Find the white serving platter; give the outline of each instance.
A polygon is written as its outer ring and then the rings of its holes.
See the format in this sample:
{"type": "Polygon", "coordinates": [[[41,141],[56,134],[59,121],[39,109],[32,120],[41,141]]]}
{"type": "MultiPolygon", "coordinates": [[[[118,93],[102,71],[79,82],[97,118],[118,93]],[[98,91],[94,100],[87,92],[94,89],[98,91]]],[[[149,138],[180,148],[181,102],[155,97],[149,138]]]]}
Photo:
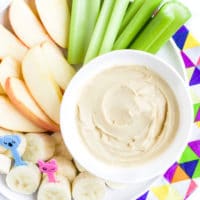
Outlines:
{"type": "MultiPolygon", "coordinates": [[[[157,177],[154,177],[154,178],[144,182],[133,183],[122,189],[115,190],[111,189],[108,188],[108,191],[106,195],[105,200],[133,200],[137,198],[137,196],[145,192],[151,184],[157,177]]],[[[186,80],[186,76],[183,62],[178,49],[172,40],[171,39],[157,54],[157,56],[168,62],[173,67],[177,70],[183,79],[186,80]]],[[[5,176],[1,175],[0,176],[0,194],[4,195],[7,199],[12,200],[16,199],[25,200],[36,200],[36,195],[22,195],[12,192],[6,185],[5,180],[5,176]]],[[[0,13],[0,23],[2,23],[8,27],[9,29],[9,26],[7,18],[7,12],[5,11],[1,13],[0,13]]],[[[0,0],[0,4],[2,2],[4,1],[0,0]]],[[[0,7],[1,8],[1,4],[0,7]]]]}

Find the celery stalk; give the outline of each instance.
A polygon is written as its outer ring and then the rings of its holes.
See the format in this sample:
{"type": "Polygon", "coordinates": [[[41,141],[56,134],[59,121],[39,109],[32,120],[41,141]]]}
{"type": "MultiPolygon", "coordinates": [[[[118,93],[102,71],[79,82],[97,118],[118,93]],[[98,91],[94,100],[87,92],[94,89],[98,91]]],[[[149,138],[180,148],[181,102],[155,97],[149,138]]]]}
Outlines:
{"type": "Polygon", "coordinates": [[[151,17],[155,9],[159,6],[162,1],[163,0],[145,0],[144,4],[142,6],[134,16],[132,19],[121,34],[120,34],[115,43],[113,49],[123,49],[127,48],[130,44],[135,38],[135,37],[145,24],[151,17]]]}
{"type": "Polygon", "coordinates": [[[128,9],[122,22],[119,33],[121,33],[125,28],[129,22],[137,12],[145,1],[146,0],[134,0],[130,5],[128,8],[128,9]]]}
{"type": "Polygon", "coordinates": [[[68,55],[68,59],[69,63],[74,64],[79,64],[83,63],[84,58],[90,39],[91,36],[94,29],[99,12],[101,3],[101,0],[73,0],[72,3],[71,19],[70,26],[69,40],[68,55]]]}
{"type": "Polygon", "coordinates": [[[100,49],[101,44],[110,18],[111,16],[115,1],[116,0],[104,0],[101,11],[100,12],[97,22],[95,26],[94,32],[93,32],[85,58],[84,63],[88,62],[88,61],[97,56],[100,49]]]}
{"type": "Polygon", "coordinates": [[[115,0],[115,4],[106,30],[101,46],[99,53],[99,55],[107,52],[111,51],[113,47],[115,39],[116,39],[122,21],[128,6],[130,0],[115,0]]]}
{"type": "Polygon", "coordinates": [[[175,17],[173,13],[169,8],[168,4],[164,4],[158,12],[153,18],[141,32],[136,38],[132,44],[130,48],[140,50],[147,51],[150,46],[155,43],[157,39],[161,36],[162,33],[166,32],[170,25],[174,20],[175,17]]]}
{"type": "Polygon", "coordinates": [[[191,16],[191,14],[189,10],[189,9],[179,2],[172,1],[174,2],[170,2],[166,3],[169,9],[168,8],[169,12],[170,12],[174,14],[175,19],[165,32],[163,32],[155,42],[149,47],[147,51],[151,53],[156,53],[170,38],[191,16]]]}

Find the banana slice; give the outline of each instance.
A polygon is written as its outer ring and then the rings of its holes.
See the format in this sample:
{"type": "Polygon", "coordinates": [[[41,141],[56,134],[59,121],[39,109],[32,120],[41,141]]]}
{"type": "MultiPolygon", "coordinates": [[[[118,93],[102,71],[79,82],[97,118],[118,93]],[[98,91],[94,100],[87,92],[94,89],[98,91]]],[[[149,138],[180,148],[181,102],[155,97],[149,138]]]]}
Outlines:
{"type": "Polygon", "coordinates": [[[22,159],[35,163],[37,163],[38,160],[45,160],[45,161],[51,158],[54,154],[55,148],[55,144],[51,136],[48,135],[44,133],[44,134],[33,133],[29,133],[25,135],[27,142],[27,147],[22,157],[24,158],[22,159]]]}
{"type": "Polygon", "coordinates": [[[74,163],[79,172],[83,172],[87,170],[81,166],[75,159],[74,162],[74,163]]]}
{"type": "Polygon", "coordinates": [[[82,172],[77,176],[73,182],[72,187],[72,195],[75,200],[100,200],[104,199],[106,193],[106,189],[105,182],[101,179],[94,176],[87,172],[82,172]]]}
{"type": "Polygon", "coordinates": [[[61,175],[65,177],[71,182],[73,181],[77,174],[77,171],[72,161],[66,159],[65,157],[61,156],[55,156],[51,159],[55,159],[57,163],[58,169],[57,174],[60,175],[61,175]]]}
{"type": "Polygon", "coordinates": [[[53,138],[56,145],[55,150],[55,151],[54,155],[58,156],[62,156],[69,160],[72,160],[72,157],[65,144],[64,144],[62,136],[60,132],[56,132],[51,135],[53,138]]]}
{"type": "MultiPolygon", "coordinates": [[[[13,132],[12,134],[14,134],[20,136],[21,142],[17,149],[19,153],[19,154],[21,157],[24,153],[26,149],[27,145],[27,143],[26,138],[24,134],[20,133],[13,132]]],[[[13,158],[12,154],[8,149],[5,153],[5,155],[11,158],[13,158]]]]}
{"type": "MultiPolygon", "coordinates": [[[[24,134],[16,132],[14,132],[1,128],[0,129],[0,136],[10,135],[14,134],[20,136],[21,142],[19,146],[18,147],[18,151],[20,156],[22,156],[25,151],[27,144],[26,139],[24,135],[24,134]]],[[[4,153],[7,156],[11,158],[12,158],[12,156],[11,152],[3,147],[0,146],[0,153],[4,153]]]]}
{"type": "Polygon", "coordinates": [[[0,154],[0,174],[8,174],[10,170],[11,166],[11,162],[12,162],[10,158],[2,154],[0,154]]]}
{"type": "Polygon", "coordinates": [[[56,177],[57,181],[56,183],[50,183],[46,177],[44,178],[38,192],[37,199],[38,200],[71,200],[71,196],[70,185],[69,181],[64,177],[60,176],[58,176],[56,177]]]}
{"type": "Polygon", "coordinates": [[[59,145],[62,141],[62,139],[63,141],[62,136],[60,132],[56,132],[51,135],[53,138],[56,145],[59,145]]]}
{"type": "Polygon", "coordinates": [[[6,182],[8,186],[12,191],[17,192],[23,194],[32,194],[36,191],[39,186],[41,178],[41,174],[37,166],[33,164],[29,163],[27,164],[29,165],[24,165],[12,168],[10,172],[8,174],[6,178],[6,182]]]}
{"type": "Polygon", "coordinates": [[[127,187],[128,187],[128,185],[123,183],[118,183],[107,180],[106,181],[105,180],[106,184],[109,188],[118,190],[123,189],[127,187]]]}

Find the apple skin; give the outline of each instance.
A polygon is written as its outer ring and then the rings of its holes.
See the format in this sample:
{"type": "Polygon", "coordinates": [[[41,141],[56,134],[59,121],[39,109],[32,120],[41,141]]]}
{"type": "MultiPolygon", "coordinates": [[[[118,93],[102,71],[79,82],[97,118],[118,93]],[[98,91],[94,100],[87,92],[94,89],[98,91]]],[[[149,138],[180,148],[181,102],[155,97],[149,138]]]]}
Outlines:
{"type": "Polygon", "coordinates": [[[38,126],[39,127],[46,130],[47,131],[52,131],[54,132],[59,131],[59,125],[54,123],[53,121],[49,119],[39,107],[34,100],[30,94],[23,81],[19,79],[12,77],[8,78],[7,77],[5,88],[5,90],[9,98],[12,103],[16,108],[21,113],[28,119],[38,126]]]}
{"type": "Polygon", "coordinates": [[[0,59],[3,59],[5,57],[10,56],[18,60],[18,61],[22,61],[28,49],[14,36],[16,35],[14,35],[1,24],[0,25],[0,59]]]}
{"type": "Polygon", "coordinates": [[[29,120],[22,115],[12,104],[9,99],[9,98],[4,95],[0,95],[0,111],[1,109],[0,116],[0,127],[13,131],[24,132],[45,132],[45,130],[40,128],[34,124],[29,120]]]}
{"type": "Polygon", "coordinates": [[[69,24],[70,26],[70,13],[67,1],[65,0],[35,0],[36,7],[39,14],[41,20],[44,26],[51,37],[60,47],[67,48],[68,46],[69,24]]]}
{"type": "Polygon", "coordinates": [[[10,6],[9,11],[9,17],[10,23],[15,33],[22,42],[28,47],[32,47],[45,41],[51,41],[45,30],[37,17],[36,17],[31,9],[24,0],[13,0],[10,6]]]}

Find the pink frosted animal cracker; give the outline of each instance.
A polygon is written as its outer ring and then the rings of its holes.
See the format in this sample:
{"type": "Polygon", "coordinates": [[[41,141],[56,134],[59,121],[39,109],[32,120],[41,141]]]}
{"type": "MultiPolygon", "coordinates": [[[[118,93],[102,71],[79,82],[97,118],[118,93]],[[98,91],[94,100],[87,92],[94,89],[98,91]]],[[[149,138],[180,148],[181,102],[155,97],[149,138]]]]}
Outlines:
{"type": "Polygon", "coordinates": [[[47,174],[48,178],[49,183],[50,182],[54,182],[55,183],[56,181],[55,176],[55,172],[56,172],[58,168],[57,165],[56,160],[52,159],[54,160],[47,161],[49,162],[45,162],[42,160],[38,160],[38,162],[37,163],[39,168],[41,172],[47,174]]]}

